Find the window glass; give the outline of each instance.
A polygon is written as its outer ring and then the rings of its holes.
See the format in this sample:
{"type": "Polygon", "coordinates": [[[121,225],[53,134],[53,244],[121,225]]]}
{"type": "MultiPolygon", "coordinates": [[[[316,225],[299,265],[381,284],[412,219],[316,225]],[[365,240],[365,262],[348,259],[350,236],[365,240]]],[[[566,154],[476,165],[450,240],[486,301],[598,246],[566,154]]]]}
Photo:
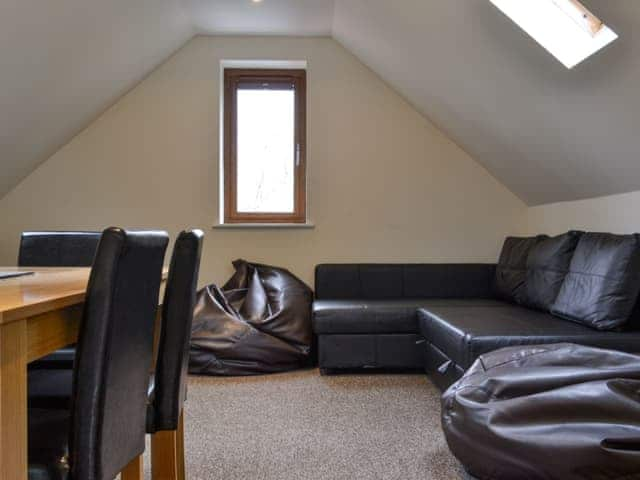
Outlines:
{"type": "Polygon", "coordinates": [[[271,89],[249,89],[239,88],[237,92],[237,212],[259,212],[294,213],[294,196],[295,132],[294,128],[295,108],[295,92],[291,89],[287,90],[271,89]]]}

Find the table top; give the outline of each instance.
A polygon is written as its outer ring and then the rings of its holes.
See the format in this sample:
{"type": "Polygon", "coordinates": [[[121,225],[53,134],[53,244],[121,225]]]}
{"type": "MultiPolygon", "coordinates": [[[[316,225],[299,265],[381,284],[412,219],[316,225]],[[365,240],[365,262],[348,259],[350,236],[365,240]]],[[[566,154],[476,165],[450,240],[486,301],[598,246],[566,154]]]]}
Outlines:
{"type": "MultiPolygon", "coordinates": [[[[33,274],[15,277],[0,279],[0,325],[12,322],[19,319],[78,304],[84,301],[91,268],[87,267],[0,267],[1,272],[33,272],[33,274]]],[[[166,267],[161,275],[164,281],[168,275],[166,267]]]]}
{"type": "Polygon", "coordinates": [[[29,275],[0,279],[0,324],[8,323],[24,317],[43,313],[57,308],[61,308],[84,301],[85,294],[90,271],[89,267],[61,267],[51,268],[29,267],[0,267],[0,271],[4,272],[15,271],[35,272],[29,275]]]}

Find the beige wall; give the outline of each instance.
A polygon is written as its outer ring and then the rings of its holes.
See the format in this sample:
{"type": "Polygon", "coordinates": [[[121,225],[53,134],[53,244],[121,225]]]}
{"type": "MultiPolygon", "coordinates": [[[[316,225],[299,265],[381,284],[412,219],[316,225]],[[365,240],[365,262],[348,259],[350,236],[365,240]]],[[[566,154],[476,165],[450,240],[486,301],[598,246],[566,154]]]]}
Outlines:
{"type": "Polygon", "coordinates": [[[65,146],[0,201],[0,264],[14,264],[20,231],[28,229],[100,229],[109,225],[167,229],[173,235],[184,227],[197,226],[207,233],[200,283],[224,280],[231,271],[230,262],[237,257],[286,266],[311,283],[314,264],[321,262],[374,261],[494,261],[504,236],[515,231],[526,206],[335,41],[325,38],[299,38],[197,37],[65,146]],[[212,230],[218,214],[219,61],[223,59],[308,60],[308,170],[310,220],[316,224],[315,229],[212,230]]]}
{"type": "Polygon", "coordinates": [[[565,202],[528,208],[523,219],[522,232],[526,234],[542,233],[557,234],[572,229],[576,229],[588,231],[599,231],[619,233],[631,233],[640,232],[640,191],[630,193],[570,202],[565,202]]]}

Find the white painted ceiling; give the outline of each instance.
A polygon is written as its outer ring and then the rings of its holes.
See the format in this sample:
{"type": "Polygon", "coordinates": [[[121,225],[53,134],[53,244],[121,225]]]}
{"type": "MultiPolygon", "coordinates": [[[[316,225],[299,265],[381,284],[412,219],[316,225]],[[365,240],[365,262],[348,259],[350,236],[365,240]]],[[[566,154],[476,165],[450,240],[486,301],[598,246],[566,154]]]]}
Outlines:
{"type": "Polygon", "coordinates": [[[192,21],[200,33],[209,34],[249,34],[323,36],[331,35],[332,29],[334,0],[263,0],[258,3],[248,0],[184,0],[191,15],[192,21]]]}
{"type": "Polygon", "coordinates": [[[640,134],[640,60],[640,41],[634,28],[640,26],[640,0],[582,0],[621,36],[619,40],[573,70],[567,70],[486,0],[264,0],[259,4],[245,0],[59,0],[50,3],[39,0],[5,0],[0,6],[0,197],[195,33],[222,34],[331,35],[362,60],[529,205],[640,190],[640,161],[637,144],[640,134]]]}
{"type": "Polygon", "coordinates": [[[337,0],[335,7],[334,36],[440,127],[504,184],[530,205],[640,190],[640,36],[640,0],[583,0],[584,4],[621,36],[618,40],[573,69],[568,70],[486,0],[337,0]]]}

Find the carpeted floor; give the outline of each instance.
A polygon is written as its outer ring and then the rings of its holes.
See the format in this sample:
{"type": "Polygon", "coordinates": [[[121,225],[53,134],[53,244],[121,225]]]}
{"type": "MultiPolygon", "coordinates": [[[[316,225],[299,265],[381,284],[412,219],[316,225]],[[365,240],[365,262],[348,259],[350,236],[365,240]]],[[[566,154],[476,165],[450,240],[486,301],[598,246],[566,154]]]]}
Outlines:
{"type": "Polygon", "coordinates": [[[417,479],[446,480],[463,478],[455,459],[449,453],[439,426],[439,393],[424,375],[352,375],[321,377],[316,369],[298,372],[258,377],[234,378],[191,377],[185,418],[186,432],[187,473],[190,480],[318,480],[417,479]]]}

